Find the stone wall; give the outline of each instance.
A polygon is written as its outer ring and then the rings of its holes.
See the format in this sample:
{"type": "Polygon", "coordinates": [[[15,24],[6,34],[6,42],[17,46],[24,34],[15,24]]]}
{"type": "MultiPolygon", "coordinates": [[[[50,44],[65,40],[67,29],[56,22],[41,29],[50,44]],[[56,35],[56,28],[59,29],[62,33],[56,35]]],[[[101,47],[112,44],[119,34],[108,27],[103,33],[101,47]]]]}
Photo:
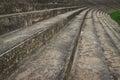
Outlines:
{"type": "Polygon", "coordinates": [[[20,28],[28,27],[38,22],[49,18],[55,16],[59,14],[64,13],[68,11],[70,11],[78,8],[80,7],[71,7],[73,8],[69,7],[65,7],[67,8],[59,8],[47,10],[38,11],[34,11],[22,13],[12,14],[8,15],[4,15],[0,16],[0,26],[1,24],[0,29],[0,35],[20,28]]]}
{"type": "MultiPolygon", "coordinates": [[[[8,76],[14,71],[16,70],[25,57],[29,57],[30,55],[34,53],[34,51],[44,45],[45,45],[46,42],[56,33],[62,28],[64,27],[67,22],[71,20],[74,16],[80,13],[80,11],[84,10],[85,9],[79,10],[81,9],[77,10],[71,14],[69,14],[69,16],[61,18],[57,22],[53,23],[50,23],[50,25],[46,24],[44,29],[36,33],[33,33],[29,38],[24,40],[20,43],[18,44],[15,42],[13,43],[17,45],[4,52],[0,55],[0,73],[1,71],[0,76],[0,80],[4,80],[8,76]]],[[[64,14],[63,16],[65,16],[64,14]]],[[[57,18],[58,20],[58,17],[57,18]]]]}
{"type": "Polygon", "coordinates": [[[110,1],[106,0],[0,0],[0,14],[7,14],[14,13],[23,12],[36,10],[47,9],[61,7],[72,6],[77,5],[82,6],[80,5],[86,4],[90,6],[93,5],[97,7],[97,8],[101,6],[101,10],[102,9],[105,11],[103,7],[111,9],[115,9],[114,6],[119,7],[120,7],[120,1],[118,0],[108,0],[110,1]],[[107,6],[111,5],[110,6],[110,7],[107,6]]]}
{"type": "Polygon", "coordinates": [[[22,12],[34,11],[39,10],[48,9],[62,7],[67,7],[71,5],[59,4],[42,4],[36,3],[36,4],[22,3],[16,3],[18,4],[14,3],[0,3],[0,15],[5,14],[17,13],[22,12]]]}

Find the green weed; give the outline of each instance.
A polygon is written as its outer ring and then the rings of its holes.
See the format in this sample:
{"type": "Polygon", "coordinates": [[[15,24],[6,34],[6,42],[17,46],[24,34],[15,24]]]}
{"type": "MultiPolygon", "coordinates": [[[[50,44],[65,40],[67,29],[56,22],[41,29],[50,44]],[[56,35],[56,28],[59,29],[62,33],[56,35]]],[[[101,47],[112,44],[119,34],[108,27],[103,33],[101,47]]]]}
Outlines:
{"type": "Polygon", "coordinates": [[[120,11],[116,11],[109,13],[109,14],[113,20],[115,20],[119,25],[120,23],[120,11]]]}

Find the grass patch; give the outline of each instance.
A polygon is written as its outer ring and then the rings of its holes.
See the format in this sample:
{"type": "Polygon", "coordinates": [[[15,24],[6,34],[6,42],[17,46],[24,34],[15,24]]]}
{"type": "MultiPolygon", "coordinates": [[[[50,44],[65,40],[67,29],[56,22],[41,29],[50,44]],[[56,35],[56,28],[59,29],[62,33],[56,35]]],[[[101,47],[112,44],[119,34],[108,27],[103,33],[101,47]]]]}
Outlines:
{"type": "Polygon", "coordinates": [[[115,20],[120,26],[120,11],[116,11],[109,13],[109,14],[113,20],[115,20]]]}

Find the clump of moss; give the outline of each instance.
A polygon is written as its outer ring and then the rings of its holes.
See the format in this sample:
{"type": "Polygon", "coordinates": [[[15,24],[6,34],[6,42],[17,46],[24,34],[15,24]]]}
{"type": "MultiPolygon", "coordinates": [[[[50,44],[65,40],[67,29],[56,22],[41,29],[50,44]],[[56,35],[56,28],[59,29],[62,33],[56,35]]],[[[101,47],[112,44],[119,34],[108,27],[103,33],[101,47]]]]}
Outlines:
{"type": "Polygon", "coordinates": [[[120,26],[120,11],[116,11],[109,13],[109,14],[113,20],[115,20],[120,26]]]}

